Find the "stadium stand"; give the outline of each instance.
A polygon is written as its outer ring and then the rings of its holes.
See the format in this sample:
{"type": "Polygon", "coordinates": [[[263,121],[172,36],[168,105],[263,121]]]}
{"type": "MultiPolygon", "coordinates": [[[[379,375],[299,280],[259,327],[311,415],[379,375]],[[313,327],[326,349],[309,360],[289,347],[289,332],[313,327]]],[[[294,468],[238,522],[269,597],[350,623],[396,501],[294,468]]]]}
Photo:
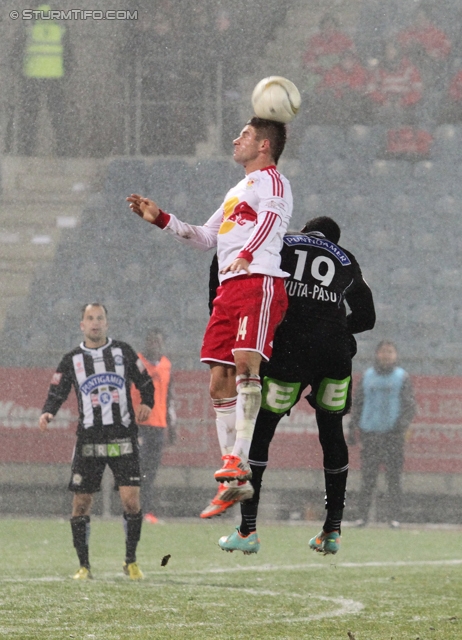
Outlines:
{"type": "MultiPolygon", "coordinates": [[[[79,226],[62,233],[53,261],[37,275],[26,300],[26,329],[14,313],[7,317],[2,338],[4,354],[10,364],[54,364],[57,356],[80,339],[77,318],[81,302],[92,299],[102,299],[109,307],[112,333],[140,345],[148,327],[157,324],[168,327],[170,349],[176,366],[196,367],[202,332],[208,318],[207,295],[208,266],[212,256],[185,248],[129,213],[125,200],[126,194],[136,189],[165,199],[166,208],[193,222],[203,222],[219,204],[224,185],[233,184],[238,174],[231,160],[209,159],[192,163],[176,158],[151,161],[124,158],[115,160],[108,165],[103,192],[89,199],[82,212],[79,226]]],[[[305,137],[315,141],[307,166],[300,159],[298,175],[292,180],[296,207],[293,229],[309,216],[330,214],[343,226],[343,243],[355,252],[374,291],[378,307],[378,324],[365,343],[384,333],[403,339],[411,371],[413,361],[422,373],[445,372],[442,345],[446,339],[457,345],[460,319],[459,229],[462,200],[454,195],[461,188],[447,177],[447,162],[435,159],[414,164],[398,161],[370,160],[359,145],[348,147],[355,163],[343,158],[344,148],[340,143],[325,165],[326,154],[322,150],[316,163],[319,131],[317,127],[305,137]],[[329,190],[320,185],[322,170],[312,176],[311,167],[317,164],[322,168],[329,190]],[[439,347],[434,357],[428,345],[439,347]],[[350,149],[358,149],[356,157],[350,149]]],[[[461,371],[461,366],[452,358],[451,371],[461,371]]],[[[460,169],[461,157],[450,175],[455,175],[460,169]]],[[[338,131],[331,131],[329,139],[338,140],[338,131]]],[[[348,136],[358,132],[342,132],[344,144],[348,136]]],[[[362,139],[368,138],[369,131],[361,130],[362,139]]]]}
{"type": "MultiPolygon", "coordinates": [[[[3,329],[2,348],[5,364],[55,364],[56,355],[80,338],[75,314],[83,301],[97,298],[108,302],[113,333],[140,343],[147,328],[153,324],[168,325],[174,365],[197,367],[197,353],[207,316],[207,273],[211,255],[191,251],[130,215],[124,198],[133,191],[154,196],[162,207],[193,223],[202,223],[218,207],[227,187],[233,185],[241,174],[239,167],[222,155],[195,156],[117,157],[108,162],[100,191],[88,198],[80,212],[78,225],[53,237],[54,252],[41,245],[25,247],[21,240],[11,249],[6,234],[0,241],[3,252],[49,253],[30,286],[22,288],[22,302],[9,310],[3,329]],[[50,312],[56,320],[50,324],[50,312]]],[[[387,309],[387,318],[379,318],[377,329],[359,342],[367,344],[386,329],[389,336],[402,335],[403,322],[415,328],[417,315],[429,319],[422,306],[431,306],[445,318],[444,328],[452,343],[458,342],[459,290],[460,215],[462,200],[462,125],[441,123],[433,131],[434,142],[428,160],[391,160],[384,156],[386,126],[366,123],[347,127],[303,124],[302,114],[294,123],[287,152],[280,168],[291,178],[295,204],[292,228],[297,229],[309,216],[332,215],[342,226],[344,244],[355,252],[375,293],[378,309],[387,309]]],[[[304,3],[285,3],[276,19],[264,24],[264,32],[275,37],[269,44],[259,43],[260,58],[251,73],[242,78],[240,89],[246,95],[257,79],[271,73],[277,59],[279,71],[303,85],[301,58],[308,35],[312,33],[323,12],[319,6],[303,29],[307,10],[304,3]],[[280,44],[285,44],[286,60],[280,61],[280,44]]],[[[392,27],[410,24],[415,6],[414,0],[392,1],[385,7],[377,0],[365,0],[359,4],[343,3],[338,15],[344,29],[353,36],[362,59],[375,54],[378,41],[392,27]],[[380,33],[374,27],[380,13],[380,33]]],[[[446,373],[442,359],[434,360],[427,350],[422,370],[424,347],[411,331],[406,339],[421,373],[446,373]]],[[[439,26],[446,31],[454,44],[453,56],[458,55],[460,24],[454,21],[459,14],[457,3],[445,0],[439,26]]],[[[462,365],[451,364],[451,372],[462,370],[462,365]]],[[[248,116],[248,104],[242,106],[242,113],[248,116]]],[[[23,233],[16,229],[5,228],[8,233],[23,233]]],[[[436,323],[425,322],[428,331],[436,323]]]]}

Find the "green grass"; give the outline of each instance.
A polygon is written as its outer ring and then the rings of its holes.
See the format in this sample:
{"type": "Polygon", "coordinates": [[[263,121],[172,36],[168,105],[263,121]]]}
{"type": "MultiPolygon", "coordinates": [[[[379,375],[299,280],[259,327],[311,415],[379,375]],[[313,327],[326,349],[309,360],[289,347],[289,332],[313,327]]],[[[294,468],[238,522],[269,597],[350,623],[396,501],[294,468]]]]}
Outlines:
{"type": "Polygon", "coordinates": [[[321,556],[307,549],[307,540],[318,531],[316,526],[262,525],[259,530],[262,546],[257,556],[221,552],[216,543],[220,536],[231,532],[234,524],[221,520],[194,523],[176,522],[144,527],[137,557],[147,579],[139,583],[129,581],[121,572],[124,548],[121,522],[93,519],[90,547],[94,580],[82,583],[70,579],[78,567],[67,520],[5,519],[0,520],[2,571],[0,579],[0,637],[15,639],[156,639],[270,640],[274,639],[349,640],[348,631],[355,640],[458,640],[462,637],[462,534],[457,530],[381,529],[344,529],[341,550],[337,556],[321,556]],[[167,567],[160,567],[161,558],[171,553],[167,567]]]}

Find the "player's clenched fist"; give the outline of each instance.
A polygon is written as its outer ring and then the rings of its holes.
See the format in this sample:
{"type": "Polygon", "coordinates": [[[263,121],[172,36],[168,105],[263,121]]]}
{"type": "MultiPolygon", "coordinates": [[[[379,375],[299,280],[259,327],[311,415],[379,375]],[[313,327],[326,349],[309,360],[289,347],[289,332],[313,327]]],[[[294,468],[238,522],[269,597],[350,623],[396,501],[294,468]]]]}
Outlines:
{"type": "Polygon", "coordinates": [[[54,418],[53,414],[49,413],[44,413],[40,416],[39,421],[39,427],[42,431],[46,430],[50,421],[54,418]]]}
{"type": "Polygon", "coordinates": [[[130,194],[132,195],[126,199],[130,203],[129,206],[132,211],[145,220],[152,223],[156,220],[160,212],[159,208],[155,202],[147,198],[145,198],[137,194],[130,194]]]}

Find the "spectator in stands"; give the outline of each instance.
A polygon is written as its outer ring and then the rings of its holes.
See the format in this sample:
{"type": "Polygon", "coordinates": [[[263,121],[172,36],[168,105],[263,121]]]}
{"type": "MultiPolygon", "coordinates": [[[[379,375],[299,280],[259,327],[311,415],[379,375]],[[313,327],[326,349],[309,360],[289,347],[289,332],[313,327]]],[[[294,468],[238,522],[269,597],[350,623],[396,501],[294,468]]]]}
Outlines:
{"type": "Polygon", "coordinates": [[[341,54],[348,50],[353,52],[354,48],[354,44],[350,37],[348,36],[339,29],[339,25],[335,17],[330,14],[326,14],[320,21],[319,26],[319,32],[314,35],[309,39],[304,58],[304,63],[307,73],[304,89],[310,93],[323,79],[326,73],[340,61],[341,54]]]}
{"type": "Polygon", "coordinates": [[[352,50],[346,50],[341,54],[339,62],[326,73],[316,89],[315,106],[312,102],[310,106],[316,113],[316,122],[346,126],[359,123],[365,124],[370,122],[370,101],[366,99],[365,94],[368,83],[368,72],[352,50]]]}
{"type": "Polygon", "coordinates": [[[426,86],[433,87],[438,81],[445,69],[444,62],[448,60],[451,50],[451,42],[447,35],[432,22],[430,10],[422,4],[417,10],[414,22],[410,27],[399,32],[397,39],[405,55],[418,67],[426,86]]]}
{"type": "Polygon", "coordinates": [[[438,119],[439,123],[457,123],[462,121],[462,72],[461,61],[459,58],[455,63],[455,70],[450,81],[449,86],[442,100],[441,107],[438,119]]]}
{"type": "Polygon", "coordinates": [[[356,432],[359,431],[361,444],[361,488],[359,498],[359,512],[360,518],[357,522],[357,526],[366,526],[369,517],[373,494],[377,481],[380,464],[385,466],[388,490],[387,517],[391,527],[399,527],[399,523],[402,500],[401,479],[404,461],[405,434],[415,414],[416,408],[413,390],[410,378],[404,369],[397,365],[398,354],[395,345],[389,341],[381,341],[376,348],[374,365],[365,372],[357,387],[353,402],[350,426],[350,444],[356,442],[356,432]]]}
{"type": "Polygon", "coordinates": [[[454,102],[458,102],[462,103],[462,69],[460,69],[451,80],[448,92],[450,97],[454,102]]]}
{"type": "Polygon", "coordinates": [[[389,124],[409,124],[415,122],[415,105],[422,99],[422,79],[416,66],[407,58],[403,56],[401,49],[396,40],[386,40],[383,46],[383,53],[376,66],[371,72],[369,78],[367,93],[376,108],[375,118],[382,123],[389,124]]]}
{"type": "Polygon", "coordinates": [[[416,13],[414,23],[408,28],[398,34],[397,39],[404,53],[419,70],[422,78],[424,90],[424,98],[418,107],[418,118],[426,126],[434,126],[448,74],[448,63],[451,50],[451,42],[447,35],[432,22],[431,9],[421,4],[416,13]]]}
{"type": "MultiPolygon", "coordinates": [[[[171,371],[171,362],[164,354],[164,335],[160,329],[153,329],[147,333],[144,352],[137,354],[153,381],[155,403],[147,419],[139,423],[139,436],[142,480],[141,487],[141,506],[145,521],[154,524],[159,521],[154,514],[153,486],[161,461],[163,448],[166,435],[169,444],[174,444],[176,437],[176,415],[173,401],[171,371]]],[[[132,389],[133,406],[136,412],[142,401],[140,392],[133,384],[132,389]]]]}
{"type": "Polygon", "coordinates": [[[422,99],[423,88],[421,76],[416,66],[402,54],[400,46],[394,38],[384,42],[384,52],[376,67],[371,72],[367,89],[367,94],[375,107],[374,120],[391,127],[387,134],[385,157],[412,159],[428,157],[433,139],[430,132],[417,128],[416,106],[422,99]]]}

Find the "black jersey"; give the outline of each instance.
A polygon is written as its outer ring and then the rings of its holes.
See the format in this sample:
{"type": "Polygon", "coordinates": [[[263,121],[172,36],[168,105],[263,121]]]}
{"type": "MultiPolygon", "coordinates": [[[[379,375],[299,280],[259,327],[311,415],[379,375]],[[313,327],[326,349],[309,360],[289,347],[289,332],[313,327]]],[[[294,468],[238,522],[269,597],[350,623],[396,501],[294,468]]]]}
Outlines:
{"type": "Polygon", "coordinates": [[[353,254],[330,241],[318,232],[286,234],[283,241],[281,268],[291,276],[284,281],[290,303],[283,323],[295,331],[305,331],[307,322],[318,325],[326,323],[341,326],[350,333],[357,333],[372,329],[375,322],[375,312],[371,290],[363,278],[360,267],[353,254]],[[347,316],[345,300],[352,312],[347,316]]]}
{"type": "Polygon", "coordinates": [[[152,380],[138,356],[128,344],[109,338],[106,344],[96,349],[86,348],[83,343],[63,357],[51,381],[47,399],[43,408],[43,413],[48,412],[55,415],[68,396],[73,385],[77,395],[79,411],[78,435],[88,433],[90,437],[99,436],[103,433],[116,436],[137,431],[130,391],[132,381],[140,392],[143,404],[152,408],[154,401],[154,390],[152,380]]]}

